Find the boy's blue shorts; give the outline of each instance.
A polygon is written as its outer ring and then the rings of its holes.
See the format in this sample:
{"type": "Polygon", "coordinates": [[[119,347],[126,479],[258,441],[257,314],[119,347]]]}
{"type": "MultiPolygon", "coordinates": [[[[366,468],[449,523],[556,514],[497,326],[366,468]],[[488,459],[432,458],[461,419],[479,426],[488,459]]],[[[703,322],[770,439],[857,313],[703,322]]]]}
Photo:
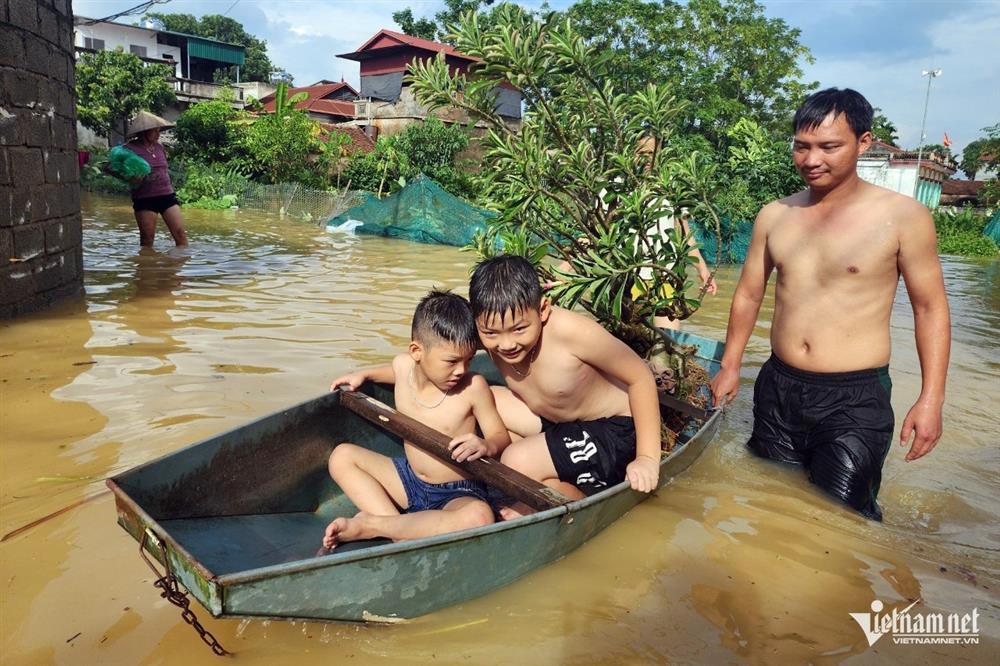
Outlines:
{"type": "Polygon", "coordinates": [[[406,509],[406,513],[428,510],[436,510],[441,509],[449,502],[460,497],[470,497],[487,502],[487,485],[477,480],[462,480],[437,484],[428,483],[420,479],[414,472],[406,457],[396,457],[393,461],[405,491],[408,505],[406,509]]]}

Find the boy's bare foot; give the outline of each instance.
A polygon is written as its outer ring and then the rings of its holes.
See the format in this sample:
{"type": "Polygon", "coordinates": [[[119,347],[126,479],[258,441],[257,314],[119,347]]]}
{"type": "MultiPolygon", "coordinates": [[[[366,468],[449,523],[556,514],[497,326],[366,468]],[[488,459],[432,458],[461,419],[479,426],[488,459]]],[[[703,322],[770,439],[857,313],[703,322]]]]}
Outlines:
{"type": "Polygon", "coordinates": [[[325,531],[323,542],[324,549],[333,550],[338,544],[368,538],[372,535],[366,535],[365,528],[367,514],[360,512],[352,518],[340,517],[329,524],[325,531]]]}
{"type": "Polygon", "coordinates": [[[499,514],[503,520],[511,520],[538,512],[536,510],[527,505],[522,502],[517,502],[509,506],[504,506],[499,509],[499,514]]]}

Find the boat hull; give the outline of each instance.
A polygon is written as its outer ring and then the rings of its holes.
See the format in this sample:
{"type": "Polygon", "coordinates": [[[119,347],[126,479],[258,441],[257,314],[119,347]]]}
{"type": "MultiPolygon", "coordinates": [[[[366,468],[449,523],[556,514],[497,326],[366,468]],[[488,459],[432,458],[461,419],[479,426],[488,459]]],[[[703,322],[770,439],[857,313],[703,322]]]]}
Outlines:
{"type": "MultiPolygon", "coordinates": [[[[648,497],[622,483],[596,495],[515,520],[409,542],[344,545],[328,555],[315,556],[326,523],[337,515],[350,515],[355,509],[326,476],[326,459],[335,445],[346,440],[389,455],[400,455],[399,441],[339,406],[338,394],[332,392],[126,472],[108,482],[116,497],[119,523],[155,557],[166,563],[184,586],[216,617],[267,617],[380,622],[404,621],[485,594],[573,551],[648,497]]],[[[683,435],[683,443],[661,461],[660,489],[693,463],[714,438],[721,423],[721,412],[713,412],[707,420],[683,435]]],[[[682,341],[700,348],[702,362],[713,372],[721,355],[721,344],[684,334],[682,341]]],[[[390,403],[392,394],[383,386],[365,386],[366,393],[390,403]]]]}

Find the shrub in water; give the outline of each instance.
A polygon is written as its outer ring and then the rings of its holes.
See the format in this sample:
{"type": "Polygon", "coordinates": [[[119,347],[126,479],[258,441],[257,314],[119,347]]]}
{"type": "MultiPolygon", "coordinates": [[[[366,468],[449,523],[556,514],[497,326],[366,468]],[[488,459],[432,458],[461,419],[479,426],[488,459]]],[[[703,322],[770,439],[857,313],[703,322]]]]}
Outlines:
{"type": "Polygon", "coordinates": [[[182,185],[176,192],[178,200],[182,204],[196,207],[220,209],[232,207],[236,201],[235,195],[244,189],[247,182],[246,178],[232,170],[222,171],[203,164],[191,163],[187,167],[182,185]],[[225,198],[231,196],[231,200],[225,198]]]}
{"type": "Polygon", "coordinates": [[[946,254],[975,257],[989,257],[998,255],[998,246],[992,239],[985,236],[983,232],[988,221],[987,217],[967,207],[959,211],[947,210],[937,210],[933,214],[938,240],[938,250],[940,254],[946,254]]]}

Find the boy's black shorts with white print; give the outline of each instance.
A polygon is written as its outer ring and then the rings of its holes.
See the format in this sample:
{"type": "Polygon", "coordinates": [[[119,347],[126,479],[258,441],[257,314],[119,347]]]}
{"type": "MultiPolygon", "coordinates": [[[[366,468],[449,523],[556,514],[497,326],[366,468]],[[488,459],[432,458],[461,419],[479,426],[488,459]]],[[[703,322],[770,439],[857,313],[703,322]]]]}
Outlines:
{"type": "Polygon", "coordinates": [[[588,496],[624,481],[627,465],[636,458],[636,438],[633,418],[628,416],[616,416],[589,421],[557,423],[542,419],[542,431],[545,435],[549,452],[560,480],[573,484],[588,496]]]}

